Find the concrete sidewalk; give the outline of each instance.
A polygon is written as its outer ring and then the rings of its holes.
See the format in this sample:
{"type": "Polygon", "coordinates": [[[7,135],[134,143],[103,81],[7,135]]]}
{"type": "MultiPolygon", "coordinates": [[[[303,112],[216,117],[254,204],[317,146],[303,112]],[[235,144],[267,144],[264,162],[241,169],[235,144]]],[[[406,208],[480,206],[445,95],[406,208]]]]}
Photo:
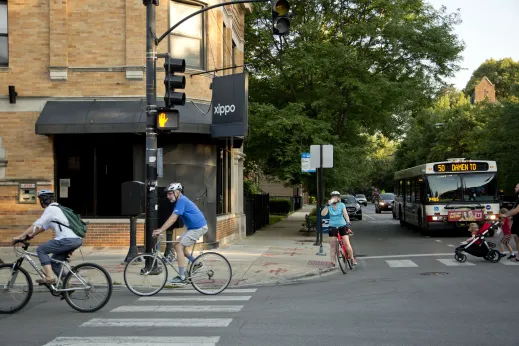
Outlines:
{"type": "MultiPolygon", "coordinates": [[[[319,247],[313,245],[315,241],[315,233],[306,234],[300,232],[304,220],[304,216],[312,210],[313,206],[308,205],[275,224],[264,227],[249,237],[211,251],[219,252],[229,260],[233,271],[233,278],[229,287],[240,287],[287,283],[297,279],[319,275],[336,270],[330,265],[329,252],[329,244],[323,242],[323,251],[327,256],[318,256],[319,247]]],[[[111,275],[115,284],[124,284],[123,273],[125,266],[123,262],[129,248],[97,247],[81,247],[80,251],[76,251],[72,259],[71,266],[83,262],[93,262],[105,267],[111,275]]],[[[12,247],[0,247],[0,258],[8,264],[16,259],[12,247]]],[[[23,265],[36,279],[35,270],[28,264],[23,265]]],[[[177,274],[170,272],[170,278],[177,274]]],[[[36,247],[30,247],[31,252],[36,247]]],[[[199,254],[195,250],[195,257],[199,254]]]]}

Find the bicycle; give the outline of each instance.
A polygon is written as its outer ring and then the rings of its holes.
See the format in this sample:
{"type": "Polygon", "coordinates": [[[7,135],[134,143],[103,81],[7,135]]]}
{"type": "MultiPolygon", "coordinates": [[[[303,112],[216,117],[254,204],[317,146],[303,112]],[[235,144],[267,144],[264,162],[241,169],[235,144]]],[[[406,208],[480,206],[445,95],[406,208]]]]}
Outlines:
{"type": "MultiPolygon", "coordinates": [[[[74,250],[72,250],[65,261],[56,260],[51,258],[52,262],[61,264],[61,269],[55,284],[38,284],[45,286],[53,296],[57,297],[61,296],[71,307],[80,312],[94,312],[105,306],[111,298],[113,287],[112,281],[108,272],[102,267],[93,263],[82,263],[73,267],[68,264],[70,257],[74,250]],[[96,295],[99,288],[108,287],[107,295],[96,306],[85,308],[81,307],[75,303],[72,299],[87,300],[90,295],[96,295]],[[91,277],[96,278],[100,277],[106,280],[105,286],[93,285],[83,274],[79,274],[79,271],[86,269],[96,269],[100,274],[91,277]],[[67,273],[63,280],[64,272],[67,268],[67,273]],[[83,290],[85,295],[80,294],[83,290]]],[[[5,314],[17,312],[26,306],[32,297],[33,291],[33,283],[30,275],[22,266],[23,261],[27,260],[40,276],[41,278],[45,278],[43,270],[33,261],[31,257],[38,257],[38,254],[27,251],[30,244],[29,240],[33,238],[28,237],[24,240],[17,240],[13,243],[14,251],[19,257],[17,261],[12,264],[0,264],[0,293],[6,293],[7,297],[13,297],[16,291],[23,284],[23,278],[27,283],[28,289],[21,288],[21,292],[26,294],[25,298],[19,301],[18,305],[8,305],[7,309],[2,306],[6,301],[4,298],[0,299],[0,313],[5,314]],[[3,282],[2,273],[6,273],[8,278],[6,283],[3,282]],[[20,243],[23,244],[23,251],[19,250],[16,245],[20,243]],[[22,279],[18,284],[17,280],[20,276],[22,279]]]]}
{"type": "MultiPolygon", "coordinates": [[[[172,263],[176,261],[176,259],[171,260],[163,255],[160,250],[162,242],[163,234],[157,237],[157,243],[151,254],[147,253],[136,256],[131,261],[126,264],[124,271],[124,280],[127,287],[131,292],[139,296],[153,296],[162,290],[166,284],[168,276],[168,270],[166,264],[170,266],[175,272],[179,273],[172,263]],[[134,285],[129,283],[130,279],[134,276],[143,278],[145,282],[140,285],[134,285]],[[152,283],[158,286],[156,288],[151,288],[152,283]],[[149,287],[150,291],[144,292],[149,287]],[[163,277],[158,276],[165,273],[163,277]],[[133,274],[133,269],[137,270],[133,274]]],[[[199,292],[206,295],[215,295],[224,291],[228,286],[232,278],[232,269],[230,264],[224,256],[215,252],[205,252],[201,251],[200,255],[189,265],[186,274],[186,280],[199,292]],[[228,270],[228,274],[221,279],[214,278],[215,274],[215,270],[211,269],[216,262],[220,268],[228,270]],[[204,283],[214,283],[219,286],[214,290],[205,290],[200,285],[204,283]],[[201,282],[197,282],[196,278],[201,278],[201,282]]],[[[165,244],[170,243],[178,243],[178,241],[164,241],[165,244]]],[[[191,255],[192,256],[197,243],[192,246],[191,255]]]]}
{"type": "MultiPolygon", "coordinates": [[[[337,230],[336,238],[337,236],[337,240],[335,243],[335,254],[340,267],[343,274],[346,274],[348,269],[353,270],[354,268],[353,262],[348,253],[346,249],[345,245],[342,240],[342,237],[338,231],[337,230]]],[[[347,235],[353,235],[353,233],[349,228],[347,235]]]]}

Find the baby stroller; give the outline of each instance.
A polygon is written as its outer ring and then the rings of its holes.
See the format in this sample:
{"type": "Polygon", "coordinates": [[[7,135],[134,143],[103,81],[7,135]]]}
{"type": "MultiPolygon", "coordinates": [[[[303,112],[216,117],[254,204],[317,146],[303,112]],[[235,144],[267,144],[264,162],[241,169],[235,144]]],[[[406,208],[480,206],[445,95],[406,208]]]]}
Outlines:
{"type": "Polygon", "coordinates": [[[486,241],[485,237],[489,232],[491,230],[496,230],[500,225],[500,221],[498,220],[489,224],[485,223],[481,228],[479,232],[475,235],[474,239],[467,243],[459,246],[455,249],[455,260],[461,263],[465,262],[467,259],[466,253],[470,254],[476,257],[483,257],[484,259],[493,263],[498,263],[501,259],[500,252],[493,249],[497,246],[494,243],[486,241]]]}

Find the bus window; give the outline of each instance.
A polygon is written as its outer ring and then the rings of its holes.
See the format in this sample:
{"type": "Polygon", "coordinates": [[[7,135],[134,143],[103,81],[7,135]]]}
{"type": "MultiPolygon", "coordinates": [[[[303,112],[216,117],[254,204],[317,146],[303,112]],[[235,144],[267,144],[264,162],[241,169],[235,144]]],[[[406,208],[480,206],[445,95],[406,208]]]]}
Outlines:
{"type": "Polygon", "coordinates": [[[497,187],[497,181],[495,173],[481,173],[479,174],[467,174],[462,177],[464,184],[464,200],[467,201],[473,200],[482,201],[493,201],[496,199],[497,187]]]}
{"type": "Polygon", "coordinates": [[[428,202],[446,202],[456,200],[461,200],[461,189],[462,183],[459,175],[436,175],[427,177],[428,187],[428,202]]]}

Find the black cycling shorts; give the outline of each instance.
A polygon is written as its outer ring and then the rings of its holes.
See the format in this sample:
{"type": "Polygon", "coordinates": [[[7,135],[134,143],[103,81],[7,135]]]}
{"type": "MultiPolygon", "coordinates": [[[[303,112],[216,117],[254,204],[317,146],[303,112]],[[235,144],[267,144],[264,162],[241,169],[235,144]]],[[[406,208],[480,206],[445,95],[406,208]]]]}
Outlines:
{"type": "Polygon", "coordinates": [[[328,233],[330,237],[336,237],[338,232],[341,236],[343,236],[347,235],[348,231],[348,227],[347,226],[344,226],[340,227],[330,227],[328,233]]]}

